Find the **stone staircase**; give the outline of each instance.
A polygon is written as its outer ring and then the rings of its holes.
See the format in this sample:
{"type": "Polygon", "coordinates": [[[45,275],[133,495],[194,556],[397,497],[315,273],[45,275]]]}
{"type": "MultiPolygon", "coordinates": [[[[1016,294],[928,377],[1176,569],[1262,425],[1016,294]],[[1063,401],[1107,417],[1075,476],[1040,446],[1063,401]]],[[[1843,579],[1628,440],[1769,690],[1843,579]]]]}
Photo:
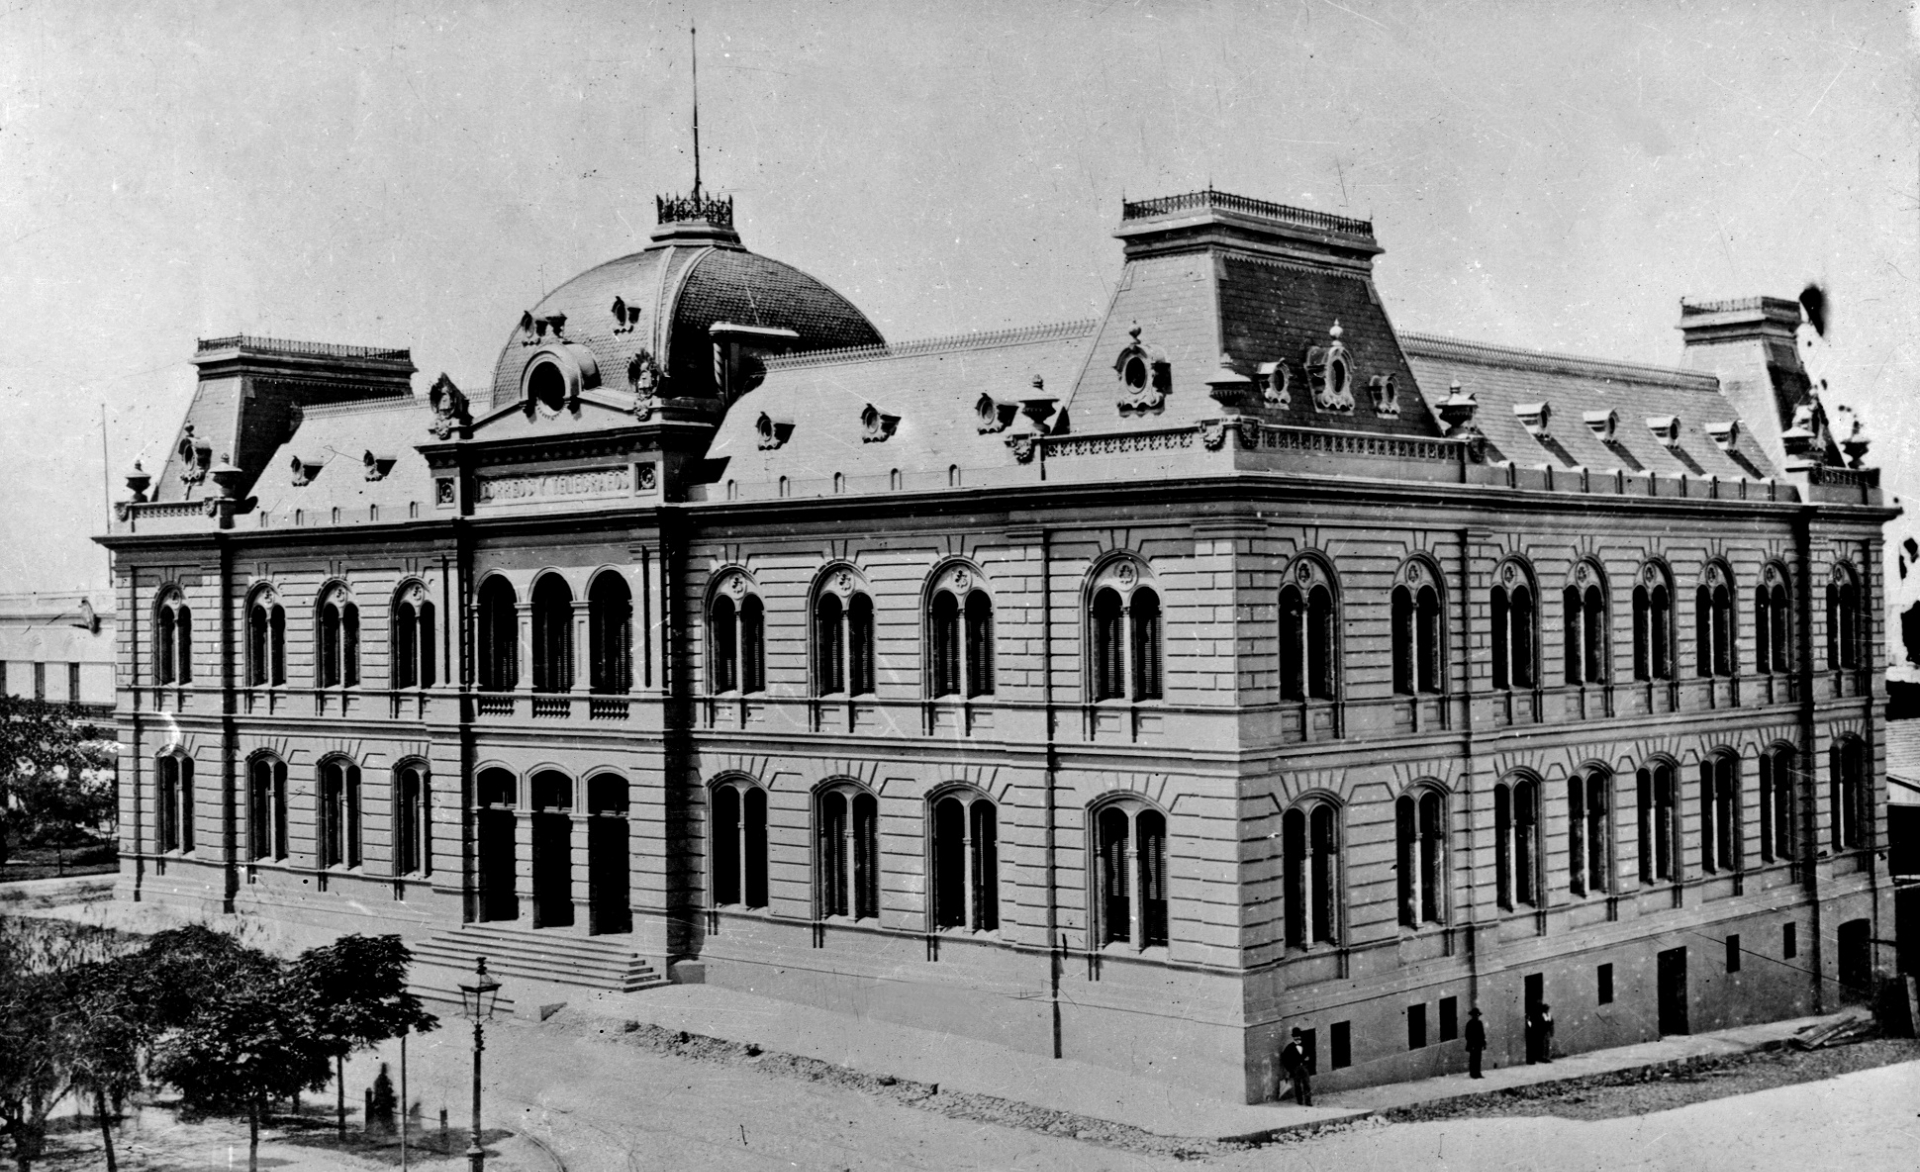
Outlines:
{"type": "Polygon", "coordinates": [[[514,979],[600,990],[631,992],[668,983],[665,974],[637,952],[629,937],[576,935],[488,923],[469,923],[451,931],[438,933],[412,946],[414,958],[426,971],[417,970],[413,982],[418,993],[459,1001],[458,984],[471,980],[477,958],[485,956],[490,974],[507,986],[501,998],[504,1003],[514,979]]]}

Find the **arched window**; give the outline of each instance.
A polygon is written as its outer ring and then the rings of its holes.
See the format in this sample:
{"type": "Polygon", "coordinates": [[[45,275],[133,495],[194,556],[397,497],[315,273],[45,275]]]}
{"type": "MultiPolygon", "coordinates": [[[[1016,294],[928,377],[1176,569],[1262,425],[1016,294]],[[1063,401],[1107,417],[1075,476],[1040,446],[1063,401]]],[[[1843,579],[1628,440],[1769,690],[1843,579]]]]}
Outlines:
{"type": "Polygon", "coordinates": [[[1329,570],[1315,557],[1296,558],[1289,569],[1279,597],[1280,633],[1281,694],[1283,699],[1333,699],[1337,694],[1338,666],[1336,662],[1338,634],[1333,582],[1329,570]]]}
{"type": "Polygon", "coordinates": [[[1762,673],[1783,673],[1792,671],[1791,641],[1789,623],[1789,595],[1784,571],[1775,563],[1769,563],[1762,568],[1760,581],[1755,587],[1754,608],[1756,651],[1756,670],[1762,673]]]}
{"type": "Polygon", "coordinates": [[[745,695],[765,691],[764,626],[764,606],[743,573],[732,571],[719,580],[708,609],[709,667],[711,690],[715,693],[739,692],[745,695]]]}
{"type": "Polygon", "coordinates": [[[573,596],[566,582],[560,575],[549,573],[537,580],[531,595],[533,691],[546,693],[567,692],[573,687],[573,596]]]}
{"type": "Polygon", "coordinates": [[[155,683],[160,684],[186,684],[192,682],[192,621],[190,611],[179,588],[173,587],[163,592],[156,601],[153,667],[155,683]]]}
{"type": "Polygon", "coordinates": [[[361,780],[359,767],[348,759],[337,757],[322,761],[319,772],[319,864],[321,868],[340,867],[354,868],[361,866],[361,780]]]}
{"type": "Polygon", "coordinates": [[[1391,595],[1394,686],[1396,694],[1406,695],[1439,693],[1445,677],[1445,649],[1442,606],[1438,588],[1439,578],[1425,561],[1414,559],[1403,565],[1391,595]]]}
{"type": "Polygon", "coordinates": [[[1563,591],[1565,682],[1570,685],[1605,683],[1609,679],[1610,653],[1608,638],[1607,609],[1600,570],[1589,561],[1575,563],[1570,581],[1563,591]]]}
{"type": "Polygon", "coordinates": [[[1673,639],[1672,591],[1665,569],[1653,562],[1648,562],[1642,566],[1633,594],[1634,638],[1634,673],[1637,680],[1669,680],[1673,678],[1673,639]]]}
{"type": "Polygon", "coordinates": [[[285,684],[285,612],[272,586],[262,586],[253,594],[247,609],[247,681],[250,686],[279,686],[285,684]]]}
{"type": "Polygon", "coordinates": [[[1643,885],[1658,882],[1678,882],[1680,878],[1678,863],[1680,855],[1677,839],[1679,828],[1675,770],[1671,762],[1661,759],[1644,764],[1637,772],[1637,784],[1640,880],[1643,885]]]}
{"type": "Polygon", "coordinates": [[[950,566],[935,576],[929,606],[932,654],[931,673],[931,694],[937,697],[962,695],[971,698],[995,693],[993,603],[979,575],[970,566],[950,566]]]}
{"type": "Polygon", "coordinates": [[[401,765],[395,772],[393,797],[394,829],[393,865],[395,875],[431,874],[431,834],[428,774],[424,764],[416,761],[401,765]]]}
{"type": "Polygon", "coordinates": [[[1314,798],[1288,809],[1282,819],[1282,840],[1286,944],[1291,948],[1339,941],[1338,894],[1340,857],[1339,808],[1329,800],[1314,798]]]}
{"type": "Polygon", "coordinates": [[[1704,873],[1740,870],[1740,773],[1737,756],[1723,750],[1710,755],[1700,762],[1701,856],[1704,873]]]}
{"type": "Polygon", "coordinates": [[[1837,851],[1858,849],[1869,845],[1870,810],[1867,805],[1869,798],[1866,776],[1866,755],[1864,743],[1856,737],[1848,736],[1836,741],[1830,752],[1830,812],[1833,849],[1837,851]]]}
{"type": "Polygon", "coordinates": [[[431,687],[435,683],[436,637],[433,605],[423,583],[416,580],[403,585],[397,593],[392,612],[392,685],[396,688],[431,687]]]}
{"type": "Polygon", "coordinates": [[[1500,906],[1509,909],[1537,904],[1538,895],[1540,846],[1539,839],[1539,785],[1530,778],[1520,777],[1495,786],[1495,809],[1497,864],[1497,895],[1500,906]]]}
{"type": "Polygon", "coordinates": [[[632,685],[632,596],[626,580],[619,573],[608,571],[597,575],[589,587],[589,682],[591,690],[598,694],[617,694],[629,691],[632,685]]]}
{"type": "Polygon", "coordinates": [[[814,604],[812,653],[814,694],[821,696],[864,695],[874,692],[874,609],[863,578],[849,568],[832,570],[820,583],[814,604]]]}
{"type": "Polygon", "coordinates": [[[247,846],[250,858],[257,861],[284,860],[288,855],[287,767],[283,761],[269,753],[254,757],[248,765],[247,818],[247,846]]]}
{"type": "Polygon", "coordinates": [[[1731,572],[1718,561],[1706,565],[1696,593],[1695,609],[1697,674],[1701,677],[1730,676],[1736,663],[1733,642],[1736,635],[1731,572]]]}
{"type": "Polygon", "coordinates": [[[1536,681],[1537,612],[1530,574],[1518,561],[1510,559],[1501,565],[1490,593],[1493,643],[1492,681],[1495,689],[1533,688],[1536,681]]]}
{"type": "Polygon", "coordinates": [[[1853,569],[1845,563],[1836,563],[1832,568],[1826,594],[1827,628],[1827,662],[1830,670],[1852,670],[1862,666],[1860,590],[1853,569]]]}
{"type": "Polygon", "coordinates": [[[1163,618],[1160,598],[1143,568],[1133,560],[1122,558],[1109,562],[1094,579],[1089,608],[1091,642],[1093,646],[1092,689],[1095,700],[1129,698],[1136,700],[1160,699],[1163,694],[1163,618]]]}
{"type": "Polygon", "coordinates": [[[999,928],[998,841],[997,811],[993,802],[975,791],[957,791],[937,798],[932,805],[932,916],[934,927],[994,932],[999,928]]]}
{"type": "Polygon", "coordinates": [[[480,689],[488,691],[510,691],[518,687],[518,606],[516,593],[504,576],[493,575],[483,583],[479,592],[477,646],[480,689]]]}
{"type": "Polygon", "coordinates": [[[1569,890],[1574,895],[1603,894],[1610,888],[1611,863],[1610,775],[1602,768],[1571,775],[1567,783],[1568,802],[1569,890]]]}
{"type": "Polygon", "coordinates": [[[1166,883],[1166,819],[1163,813],[1136,800],[1127,799],[1106,804],[1093,812],[1094,846],[1097,863],[1093,872],[1094,937],[1103,944],[1124,944],[1137,950],[1169,943],[1166,883]]]}
{"type": "Polygon", "coordinates": [[[816,800],[817,851],[816,860],[820,915],[824,917],[849,917],[856,920],[879,917],[879,871],[877,801],[873,794],[850,783],[838,783],[819,791],[816,800]]]}
{"type": "Polygon", "coordinates": [[[1446,817],[1444,794],[1431,786],[1419,786],[1398,798],[1396,804],[1400,924],[1411,927],[1445,922],[1447,895],[1445,873],[1446,817]]]}
{"type": "Polygon", "coordinates": [[[1797,786],[1795,774],[1795,751],[1790,745],[1776,745],[1762,754],[1758,762],[1760,810],[1761,850],[1763,862],[1791,861],[1795,856],[1797,801],[1797,786]]]}
{"type": "Polygon", "coordinates": [[[716,783],[712,789],[711,868],[710,896],[715,907],[736,906],[749,909],[764,908],[768,903],[768,851],[766,790],[743,778],[729,778],[716,783]]]}
{"type": "Polygon", "coordinates": [[[194,848],[194,830],[193,759],[181,751],[155,759],[157,800],[156,825],[158,848],[164,852],[190,853],[194,848]]]}
{"type": "Polygon", "coordinates": [[[319,604],[316,627],[318,636],[316,664],[316,682],[318,687],[351,687],[359,684],[359,617],[357,607],[344,584],[336,584],[326,591],[319,604]]]}

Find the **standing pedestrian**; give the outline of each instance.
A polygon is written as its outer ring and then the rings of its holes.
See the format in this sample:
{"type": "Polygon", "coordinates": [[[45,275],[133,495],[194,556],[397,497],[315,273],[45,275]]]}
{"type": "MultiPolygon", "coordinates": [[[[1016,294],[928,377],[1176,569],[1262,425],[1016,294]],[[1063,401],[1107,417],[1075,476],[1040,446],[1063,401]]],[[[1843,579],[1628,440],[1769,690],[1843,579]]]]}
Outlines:
{"type": "Polygon", "coordinates": [[[1539,1004],[1530,1004],[1526,1007],[1523,1026],[1526,1060],[1529,1065],[1539,1062],[1540,1048],[1539,1039],[1540,1035],[1539,1004]]]}
{"type": "Polygon", "coordinates": [[[1482,1056],[1487,1044],[1485,1027],[1481,1019],[1481,1012],[1476,1008],[1471,1008],[1469,1015],[1470,1019],[1465,1028],[1465,1042],[1469,1058],[1470,1077],[1474,1079],[1482,1079],[1482,1056]]]}
{"type": "Polygon", "coordinates": [[[1540,1062],[1551,1063],[1551,1055],[1554,1032],[1554,1022],[1549,1006],[1543,1002],[1538,1006],[1539,1042],[1540,1062]]]}
{"type": "Polygon", "coordinates": [[[1290,1079],[1294,1101],[1300,1106],[1311,1106],[1310,1063],[1303,1047],[1303,1032],[1298,1028],[1293,1028],[1288,1042],[1280,1050],[1279,1063],[1282,1072],[1290,1079]]]}

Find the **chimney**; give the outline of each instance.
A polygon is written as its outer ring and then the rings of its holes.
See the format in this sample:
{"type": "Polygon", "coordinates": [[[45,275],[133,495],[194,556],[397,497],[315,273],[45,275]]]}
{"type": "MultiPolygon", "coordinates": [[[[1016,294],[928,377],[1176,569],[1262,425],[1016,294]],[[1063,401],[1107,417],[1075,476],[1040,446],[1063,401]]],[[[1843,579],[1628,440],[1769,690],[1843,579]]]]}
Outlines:
{"type": "Polygon", "coordinates": [[[1779,469],[1787,466],[1789,454],[1784,436],[1811,386],[1798,355],[1796,332],[1802,320],[1801,305],[1793,299],[1764,296],[1720,301],[1682,300],[1679,328],[1684,339],[1684,367],[1718,375],[1725,394],[1757,445],[1779,469]]]}

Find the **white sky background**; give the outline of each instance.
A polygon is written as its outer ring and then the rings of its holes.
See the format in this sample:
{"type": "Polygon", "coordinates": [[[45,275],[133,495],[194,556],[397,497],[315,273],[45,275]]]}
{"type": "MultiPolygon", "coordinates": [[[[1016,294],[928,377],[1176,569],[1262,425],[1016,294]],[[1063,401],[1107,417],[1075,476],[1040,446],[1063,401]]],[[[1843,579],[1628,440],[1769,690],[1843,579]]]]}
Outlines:
{"type": "Polygon", "coordinates": [[[192,393],[194,338],[244,331],[300,339],[412,347],[422,388],[443,369],[467,389],[483,388],[507,332],[548,287],[645,243],[656,195],[690,185],[686,25],[700,25],[702,146],[708,188],[734,194],[746,245],[811,272],[848,295],[894,340],[1099,314],[1120,268],[1119,201],[1206,186],[1373,219],[1382,245],[1377,283],[1399,329],[1677,365],[1679,298],[1796,294],[1809,278],[1825,283],[1835,304],[1832,398],[1862,411],[1893,492],[1920,492],[1920,192],[1915,18],[1908,3],[1588,4],[1347,3],[875,4],[582,3],[557,4],[9,4],[0,23],[0,590],[103,586],[101,403],[115,481],[139,452],[156,468],[192,393]]]}

